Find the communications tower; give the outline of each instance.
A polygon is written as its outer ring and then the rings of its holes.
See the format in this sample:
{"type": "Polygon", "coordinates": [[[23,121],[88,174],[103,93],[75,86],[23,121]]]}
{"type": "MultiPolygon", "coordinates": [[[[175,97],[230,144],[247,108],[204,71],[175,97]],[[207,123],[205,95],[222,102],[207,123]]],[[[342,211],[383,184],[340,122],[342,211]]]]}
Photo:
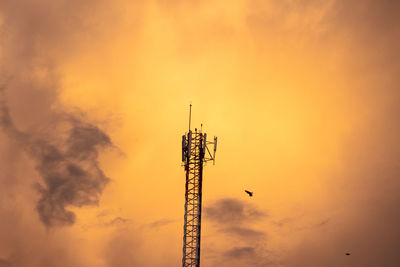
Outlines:
{"type": "Polygon", "coordinates": [[[182,267],[200,267],[200,248],[201,226],[202,196],[203,162],[212,161],[215,165],[215,156],[217,145],[217,137],[214,137],[213,141],[207,141],[207,134],[202,132],[202,127],[199,131],[196,127],[193,133],[191,127],[191,106],[190,104],[189,121],[189,131],[182,136],[182,160],[186,174],[185,197],[184,233],[183,238],[183,250],[182,267]]]}

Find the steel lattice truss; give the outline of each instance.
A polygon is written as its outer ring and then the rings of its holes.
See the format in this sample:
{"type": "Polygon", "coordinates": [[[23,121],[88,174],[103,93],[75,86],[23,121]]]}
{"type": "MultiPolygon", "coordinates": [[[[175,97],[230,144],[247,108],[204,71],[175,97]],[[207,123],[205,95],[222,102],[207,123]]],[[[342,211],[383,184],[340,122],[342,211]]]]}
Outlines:
{"type": "Polygon", "coordinates": [[[202,197],[203,162],[212,161],[215,163],[215,156],[217,145],[217,138],[215,136],[213,142],[207,141],[207,134],[196,130],[193,133],[190,129],[191,115],[191,106],[190,104],[189,123],[189,132],[182,136],[182,161],[184,165],[186,173],[185,200],[184,230],[183,243],[183,250],[182,267],[200,267],[200,248],[201,226],[202,197]],[[213,145],[213,154],[209,149],[208,145],[213,145]]]}
{"type": "Polygon", "coordinates": [[[204,153],[203,152],[203,134],[197,131],[193,133],[192,138],[188,136],[186,145],[189,146],[186,152],[187,153],[185,166],[186,172],[185,210],[184,222],[183,253],[182,266],[185,267],[193,266],[198,267],[200,263],[200,244],[201,222],[202,187],[202,177],[204,153]]]}

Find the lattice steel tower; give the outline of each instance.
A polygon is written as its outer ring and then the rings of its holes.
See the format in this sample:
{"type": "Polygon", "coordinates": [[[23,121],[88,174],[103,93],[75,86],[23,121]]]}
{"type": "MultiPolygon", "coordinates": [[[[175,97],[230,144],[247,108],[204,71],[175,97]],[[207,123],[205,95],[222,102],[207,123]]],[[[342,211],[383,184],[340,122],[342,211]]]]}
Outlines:
{"type": "Polygon", "coordinates": [[[191,130],[191,106],[190,104],[189,121],[189,131],[182,136],[182,161],[185,168],[186,174],[185,199],[184,232],[183,239],[183,250],[182,267],[200,267],[200,248],[201,226],[202,196],[203,162],[212,161],[215,163],[215,154],[217,146],[217,138],[216,136],[212,142],[207,141],[207,134],[197,129],[193,132],[191,130]],[[209,145],[213,145],[212,151],[209,149],[209,145]]]}

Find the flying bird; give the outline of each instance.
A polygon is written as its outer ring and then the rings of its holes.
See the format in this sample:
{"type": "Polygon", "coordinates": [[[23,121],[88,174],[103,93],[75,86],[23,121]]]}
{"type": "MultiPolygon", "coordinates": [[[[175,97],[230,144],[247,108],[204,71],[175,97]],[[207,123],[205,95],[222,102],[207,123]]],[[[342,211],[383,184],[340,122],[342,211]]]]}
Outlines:
{"type": "Polygon", "coordinates": [[[345,253],[346,256],[352,255],[349,253],[345,253]]]}
{"type": "Polygon", "coordinates": [[[251,192],[247,190],[244,191],[251,197],[253,196],[253,192],[251,192]]]}

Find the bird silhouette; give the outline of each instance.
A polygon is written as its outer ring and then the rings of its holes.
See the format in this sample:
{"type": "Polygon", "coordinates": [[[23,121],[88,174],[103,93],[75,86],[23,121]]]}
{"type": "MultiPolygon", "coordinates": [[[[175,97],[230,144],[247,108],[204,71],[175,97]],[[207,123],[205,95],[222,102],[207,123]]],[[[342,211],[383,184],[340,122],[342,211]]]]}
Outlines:
{"type": "Polygon", "coordinates": [[[244,191],[251,197],[253,196],[253,192],[251,192],[247,190],[244,191]]]}

